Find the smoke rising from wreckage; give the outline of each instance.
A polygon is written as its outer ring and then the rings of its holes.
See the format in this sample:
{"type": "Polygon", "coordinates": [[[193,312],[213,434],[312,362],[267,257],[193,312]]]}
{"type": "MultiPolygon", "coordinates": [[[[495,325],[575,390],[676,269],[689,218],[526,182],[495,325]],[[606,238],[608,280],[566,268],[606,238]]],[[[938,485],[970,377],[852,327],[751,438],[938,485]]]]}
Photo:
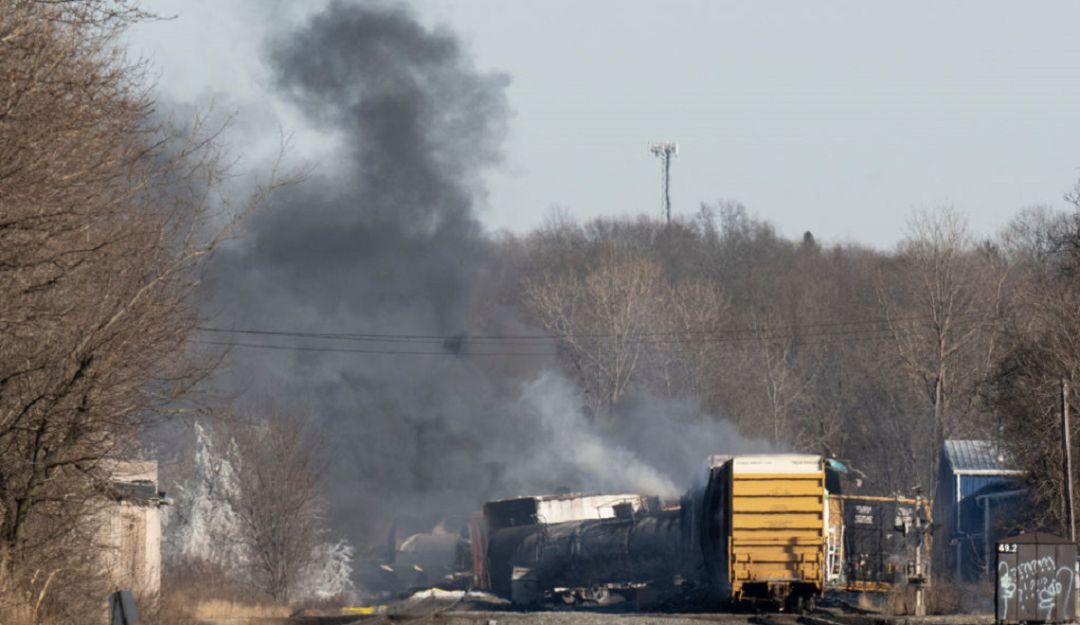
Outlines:
{"type": "MultiPolygon", "coordinates": [[[[548,356],[471,358],[471,334],[539,334],[511,307],[480,306],[497,270],[495,249],[476,217],[481,171],[498,163],[509,108],[505,97],[506,77],[478,72],[450,33],[423,28],[407,10],[334,3],[293,34],[274,40],[271,57],[277,85],[306,116],[342,138],[336,176],[319,175],[281,193],[268,209],[252,217],[238,243],[217,256],[209,283],[209,306],[223,323],[242,319],[245,327],[317,330],[328,327],[371,328],[408,335],[449,336],[439,356],[356,359],[348,354],[234,351],[224,386],[272,396],[290,409],[313,413],[335,440],[330,512],[335,528],[357,545],[386,545],[368,549],[356,568],[361,585],[373,591],[461,583],[482,570],[500,572],[487,586],[509,597],[514,558],[551,540],[564,554],[531,563],[546,581],[572,586],[579,567],[608,567],[601,577],[612,583],[645,583],[658,575],[716,589],[723,575],[714,572],[708,584],[688,558],[709,559],[692,544],[693,513],[654,509],[646,516],[557,527],[537,535],[540,526],[507,528],[490,544],[506,558],[489,563],[474,551],[488,542],[455,534],[482,501],[561,490],[648,493],[676,501],[708,455],[775,451],[770,444],[744,438],[725,421],[703,416],[697,404],[629,392],[614,407],[616,420],[589,420],[581,393],[548,356]],[[623,534],[633,552],[614,560],[610,550],[623,534]],[[570,546],[596,541],[591,557],[570,546]],[[428,532],[440,520],[443,531],[428,532]]],[[[771,593],[802,602],[825,588],[823,554],[813,581],[771,593]]]]}
{"type": "Polygon", "coordinates": [[[319,174],[280,193],[268,208],[251,217],[238,241],[217,255],[207,279],[207,306],[217,325],[318,330],[322,328],[379,328],[385,332],[463,337],[434,357],[387,356],[358,359],[349,354],[234,349],[230,369],[218,382],[227,389],[271,397],[285,410],[314,414],[336,443],[331,482],[331,516],[336,528],[360,546],[382,539],[393,520],[429,527],[440,518],[465,515],[485,500],[525,492],[626,489],[675,495],[701,456],[716,451],[767,451],[770,446],[742,438],[730,424],[702,419],[696,405],[635,395],[624,401],[617,429],[591,423],[582,412],[583,398],[549,356],[468,358],[470,332],[535,333],[510,306],[481,306],[497,268],[493,246],[477,219],[481,171],[498,163],[508,115],[505,76],[477,71],[456,38],[442,29],[426,29],[407,9],[336,2],[294,32],[271,41],[270,58],[277,86],[306,117],[340,138],[341,148],[325,156],[336,163],[336,175],[319,174]],[[661,425],[649,416],[671,414],[673,422],[661,425]]]}

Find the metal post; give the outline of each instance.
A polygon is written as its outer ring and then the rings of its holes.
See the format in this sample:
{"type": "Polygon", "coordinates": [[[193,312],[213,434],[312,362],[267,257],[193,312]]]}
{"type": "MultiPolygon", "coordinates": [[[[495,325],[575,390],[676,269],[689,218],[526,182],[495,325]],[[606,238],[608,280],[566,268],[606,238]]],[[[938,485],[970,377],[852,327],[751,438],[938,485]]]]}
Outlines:
{"type": "Polygon", "coordinates": [[[1068,382],[1063,378],[1061,382],[1062,443],[1063,447],[1063,463],[1065,499],[1065,519],[1067,523],[1069,540],[1075,542],[1076,538],[1074,514],[1073,483],[1071,464],[1071,451],[1068,394],[1068,382]]]}
{"type": "Polygon", "coordinates": [[[926,616],[926,607],[924,601],[924,593],[925,577],[923,573],[922,553],[925,540],[925,533],[920,512],[921,496],[916,496],[916,506],[913,511],[917,534],[917,543],[915,555],[915,573],[919,581],[916,586],[915,595],[915,616],[926,616]]]}
{"type": "Polygon", "coordinates": [[[671,221],[670,171],[671,165],[671,159],[678,154],[678,144],[673,142],[660,142],[654,143],[649,146],[650,153],[661,159],[662,165],[662,176],[663,208],[667,224],[670,225],[671,221]]]}
{"type": "MultiPolygon", "coordinates": [[[[915,616],[925,616],[926,612],[923,594],[923,586],[920,582],[916,587],[915,596],[915,616]]],[[[920,542],[916,549],[915,562],[916,574],[921,574],[922,566],[921,556],[922,554],[922,543],[920,537],[920,542]]]]}
{"type": "Polygon", "coordinates": [[[670,153],[666,153],[663,160],[664,168],[664,184],[663,182],[664,193],[665,209],[666,223],[670,226],[671,220],[671,208],[670,185],[670,173],[671,155],[670,153]]]}
{"type": "MultiPolygon", "coordinates": [[[[990,524],[992,499],[984,497],[981,501],[983,508],[983,519],[984,530],[983,534],[984,550],[984,573],[987,579],[990,579],[990,574],[992,570],[992,565],[991,560],[992,556],[991,545],[990,524]]],[[[977,502],[981,500],[976,498],[977,502]]]]}

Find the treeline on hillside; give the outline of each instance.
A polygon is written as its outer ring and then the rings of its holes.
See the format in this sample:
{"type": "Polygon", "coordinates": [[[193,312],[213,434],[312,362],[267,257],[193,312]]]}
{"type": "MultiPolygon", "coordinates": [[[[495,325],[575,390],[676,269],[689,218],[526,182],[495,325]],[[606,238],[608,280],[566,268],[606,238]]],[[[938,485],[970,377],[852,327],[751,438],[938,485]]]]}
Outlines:
{"type": "Polygon", "coordinates": [[[737,203],[704,204],[696,217],[668,224],[652,219],[601,219],[581,224],[558,214],[532,234],[502,239],[504,302],[521,306],[535,323],[557,337],[560,361],[585,391],[594,420],[617,419],[619,400],[632,390],[700,401],[703,413],[733,421],[744,434],[769,440],[779,448],[832,455],[850,461],[878,491],[932,494],[942,441],[949,438],[982,438],[1005,443],[1028,465],[1046,503],[1037,522],[1053,525],[1059,514],[1058,388],[1061,379],[1075,376],[1080,343],[1075,274],[1080,256],[1080,218],[1041,207],[1022,211],[998,236],[980,240],[957,211],[945,208],[915,214],[895,251],[881,251],[854,244],[820,245],[809,231],[796,241],[788,239],[737,203]]]}

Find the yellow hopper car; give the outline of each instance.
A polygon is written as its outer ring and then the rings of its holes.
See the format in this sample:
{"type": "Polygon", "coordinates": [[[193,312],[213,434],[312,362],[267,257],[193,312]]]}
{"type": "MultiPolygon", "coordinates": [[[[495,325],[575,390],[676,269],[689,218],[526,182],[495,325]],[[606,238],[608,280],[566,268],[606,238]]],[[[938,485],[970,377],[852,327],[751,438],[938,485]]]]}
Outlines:
{"type": "Polygon", "coordinates": [[[703,560],[713,590],[723,599],[737,602],[761,600],[802,606],[816,599],[826,588],[829,513],[824,461],[819,455],[780,454],[710,458],[708,480],[693,504],[703,560]]]}

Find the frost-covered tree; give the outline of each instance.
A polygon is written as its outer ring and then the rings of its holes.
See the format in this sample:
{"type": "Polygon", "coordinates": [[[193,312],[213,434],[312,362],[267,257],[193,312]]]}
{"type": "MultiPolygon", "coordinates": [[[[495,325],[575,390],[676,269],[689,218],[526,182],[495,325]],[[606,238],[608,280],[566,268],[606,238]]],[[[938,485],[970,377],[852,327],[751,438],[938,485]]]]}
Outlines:
{"type": "Polygon", "coordinates": [[[240,571],[247,567],[248,557],[239,541],[241,530],[239,519],[228,502],[237,496],[239,485],[230,457],[236,457],[235,449],[218,450],[208,429],[196,423],[193,462],[193,476],[175,486],[174,504],[165,508],[164,520],[165,556],[167,564],[175,565],[185,562],[205,562],[228,571],[240,571]]]}
{"type": "Polygon", "coordinates": [[[326,599],[350,594],[354,590],[351,579],[354,548],[346,541],[333,539],[326,527],[315,449],[301,427],[283,419],[272,419],[213,430],[196,424],[192,476],[175,487],[175,502],[166,515],[166,563],[175,567],[197,562],[212,565],[239,582],[283,602],[307,599],[326,599]]]}
{"type": "Polygon", "coordinates": [[[302,598],[329,599],[351,595],[355,591],[351,580],[353,569],[352,563],[355,551],[353,546],[347,541],[342,539],[337,541],[323,541],[316,546],[310,563],[302,569],[296,587],[296,596],[302,598]]]}

